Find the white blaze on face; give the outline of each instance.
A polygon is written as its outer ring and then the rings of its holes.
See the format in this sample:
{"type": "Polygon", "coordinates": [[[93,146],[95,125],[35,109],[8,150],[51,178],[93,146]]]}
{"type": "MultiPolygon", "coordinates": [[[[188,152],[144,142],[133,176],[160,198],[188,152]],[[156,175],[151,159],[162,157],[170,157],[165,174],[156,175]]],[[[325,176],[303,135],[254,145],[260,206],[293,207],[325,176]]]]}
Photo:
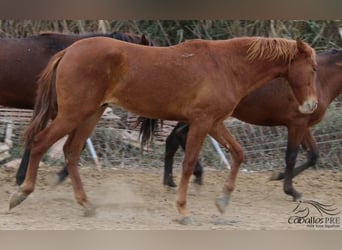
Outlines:
{"type": "Polygon", "coordinates": [[[317,98],[310,97],[300,106],[299,107],[299,111],[304,114],[310,114],[314,112],[317,108],[318,107],[318,103],[316,99],[317,98]]]}

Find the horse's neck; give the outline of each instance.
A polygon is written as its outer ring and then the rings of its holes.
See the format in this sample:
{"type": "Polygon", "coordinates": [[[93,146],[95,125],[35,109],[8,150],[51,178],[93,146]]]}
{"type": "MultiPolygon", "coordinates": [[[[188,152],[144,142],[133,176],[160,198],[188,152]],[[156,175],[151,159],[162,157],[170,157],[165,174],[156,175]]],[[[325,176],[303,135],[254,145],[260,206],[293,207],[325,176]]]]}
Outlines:
{"type": "Polygon", "coordinates": [[[338,75],[338,73],[333,74],[335,73],[327,72],[329,73],[325,73],[319,74],[318,79],[318,86],[317,86],[319,94],[320,94],[320,98],[324,98],[327,102],[327,104],[330,104],[335,98],[341,94],[342,94],[342,80],[338,79],[336,79],[338,75]]]}
{"type": "Polygon", "coordinates": [[[254,56],[252,52],[250,60],[247,56],[249,50],[251,49],[251,40],[246,38],[237,38],[231,40],[232,47],[228,48],[232,50],[227,53],[232,56],[229,61],[233,63],[233,65],[228,65],[233,68],[234,73],[239,79],[239,81],[242,86],[243,92],[240,94],[247,94],[251,93],[255,89],[259,88],[272,80],[280,76],[284,76],[287,74],[289,65],[287,59],[284,59],[282,56],[272,60],[266,57],[272,57],[272,50],[268,48],[264,50],[263,54],[254,56]],[[231,49],[234,45],[236,49],[231,49]],[[269,49],[271,51],[266,51],[269,49]]]}
{"type": "Polygon", "coordinates": [[[280,76],[284,76],[288,70],[288,65],[287,63],[282,61],[283,60],[279,60],[272,62],[261,62],[261,60],[257,60],[248,67],[252,69],[248,72],[254,72],[251,74],[249,74],[249,76],[247,88],[248,93],[250,93],[256,89],[266,84],[272,80],[280,76]]]}

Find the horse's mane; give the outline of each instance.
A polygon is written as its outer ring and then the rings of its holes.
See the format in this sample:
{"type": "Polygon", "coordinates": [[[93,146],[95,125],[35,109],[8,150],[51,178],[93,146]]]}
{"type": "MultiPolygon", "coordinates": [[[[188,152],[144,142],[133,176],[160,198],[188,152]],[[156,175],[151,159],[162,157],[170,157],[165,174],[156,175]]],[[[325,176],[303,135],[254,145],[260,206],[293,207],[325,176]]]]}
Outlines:
{"type": "Polygon", "coordinates": [[[257,59],[265,59],[271,61],[278,60],[276,59],[282,58],[289,62],[293,59],[298,52],[296,41],[282,38],[266,38],[258,37],[253,39],[247,51],[247,56],[249,60],[253,61],[257,59]]]}

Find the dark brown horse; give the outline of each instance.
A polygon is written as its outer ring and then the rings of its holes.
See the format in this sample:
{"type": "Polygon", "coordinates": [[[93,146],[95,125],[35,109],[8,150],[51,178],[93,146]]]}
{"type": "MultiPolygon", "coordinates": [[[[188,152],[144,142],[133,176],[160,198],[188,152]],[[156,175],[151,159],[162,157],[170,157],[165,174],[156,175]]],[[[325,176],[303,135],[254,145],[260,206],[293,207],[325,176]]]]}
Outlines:
{"type": "MultiPolygon", "coordinates": [[[[129,34],[115,32],[106,34],[98,33],[94,33],[82,35],[50,33],[45,33],[21,39],[16,39],[0,38],[0,45],[1,50],[0,55],[0,60],[1,64],[0,71],[0,105],[12,107],[16,108],[33,109],[34,105],[37,87],[37,81],[40,73],[47,64],[50,58],[57,52],[62,50],[79,40],[86,38],[98,36],[108,37],[128,42],[146,45],[153,45],[150,41],[143,36],[137,36],[129,34]]],[[[28,162],[29,151],[26,150],[16,176],[16,180],[18,185],[22,183],[24,179],[28,162]]]]}
{"type": "Polygon", "coordinates": [[[279,76],[286,76],[298,101],[298,108],[303,113],[312,113],[317,107],[317,97],[315,83],[317,65],[314,50],[308,45],[299,40],[295,41],[277,38],[248,37],[217,41],[194,40],[168,47],[153,47],[136,45],[106,38],[97,37],[78,41],[53,57],[43,72],[39,82],[39,88],[32,121],[27,131],[27,145],[31,150],[28,170],[24,181],[17,192],[12,195],[10,201],[10,208],[17,206],[34,190],[39,163],[42,156],[52,144],[65,135],[69,135],[63,149],[76,199],[85,209],[87,215],[95,212],[84,191],[77,165],[85,141],[92,131],[107,105],[115,104],[145,117],[157,119],[182,121],[190,124],[181,178],[176,203],[178,211],[182,217],[181,223],[189,223],[190,215],[186,205],[186,196],[188,183],[205,137],[209,134],[230,151],[233,159],[232,168],[224,185],[222,196],[215,201],[220,212],[224,212],[228,204],[229,197],[235,186],[236,177],[243,158],[242,149],[225,127],[223,121],[230,116],[241,99],[252,91],[279,76]],[[57,113],[56,118],[47,126],[48,120],[57,113]]]}
{"type": "Polygon", "coordinates": [[[116,39],[139,44],[149,45],[151,42],[147,40],[144,36],[141,37],[128,34],[116,33],[105,34],[99,33],[93,33],[81,35],[71,34],[47,33],[42,34],[19,39],[5,38],[0,38],[0,49],[1,47],[0,60],[1,64],[0,71],[0,105],[11,107],[27,109],[33,109],[36,93],[36,83],[40,73],[47,64],[50,58],[56,53],[66,48],[76,41],[86,38],[98,36],[110,37],[116,39]]]}
{"type": "MultiPolygon", "coordinates": [[[[286,154],[286,166],[285,173],[278,173],[272,176],[272,180],[280,180],[285,178],[283,189],[285,193],[291,195],[295,201],[301,196],[295,189],[292,184],[292,178],[311,166],[316,164],[318,157],[318,151],[316,143],[311,131],[310,127],[318,123],[322,120],[329,105],[336,97],[342,93],[342,50],[338,50],[334,49],[317,55],[318,68],[316,86],[319,98],[318,108],[313,114],[305,115],[299,112],[297,108],[297,103],[291,90],[288,86],[285,79],[279,78],[272,81],[268,84],[254,91],[249,95],[242,99],[234,111],[232,116],[251,124],[267,126],[286,126],[288,130],[288,140],[286,154]],[[307,150],[307,161],[298,167],[294,168],[300,144],[307,150]]],[[[163,183],[168,186],[175,187],[172,171],[173,158],[180,145],[184,150],[188,131],[188,126],[184,123],[178,123],[166,140],[165,159],[163,183]]],[[[194,170],[195,182],[201,184],[203,171],[202,167],[198,161],[194,170]]],[[[149,128],[151,123],[143,121],[142,126],[149,128]]]]}

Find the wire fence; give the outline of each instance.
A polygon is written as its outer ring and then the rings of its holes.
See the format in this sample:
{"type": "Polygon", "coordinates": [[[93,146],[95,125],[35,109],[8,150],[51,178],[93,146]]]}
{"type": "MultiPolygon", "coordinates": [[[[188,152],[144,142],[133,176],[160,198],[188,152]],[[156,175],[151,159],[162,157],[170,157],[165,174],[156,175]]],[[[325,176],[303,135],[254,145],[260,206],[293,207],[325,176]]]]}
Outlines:
{"type": "MultiPolygon", "coordinates": [[[[142,151],[140,147],[137,129],[132,129],[132,124],[136,117],[124,111],[115,108],[111,111],[106,113],[96,127],[91,137],[95,149],[101,165],[105,167],[123,168],[134,167],[156,168],[163,167],[164,161],[165,139],[176,123],[168,122],[158,131],[154,142],[142,151]]],[[[242,168],[249,170],[269,170],[283,168],[287,141],[287,127],[276,127],[256,126],[233,119],[227,121],[227,126],[235,137],[243,146],[245,158],[242,168]]],[[[322,122],[313,127],[313,133],[317,142],[320,155],[317,168],[328,168],[341,169],[342,163],[342,118],[341,114],[342,108],[342,102],[341,97],[331,104],[322,122]]],[[[0,123],[1,139],[4,140],[6,123],[12,121],[13,134],[11,138],[13,146],[10,152],[12,159],[21,157],[23,147],[22,134],[29,121],[31,110],[0,109],[0,121],[6,121],[0,123]]],[[[225,167],[209,140],[206,140],[201,153],[201,163],[207,167],[221,169],[225,167]]],[[[53,156],[48,154],[44,159],[49,164],[54,165],[64,164],[61,146],[53,156]]],[[[93,166],[94,162],[89,150],[85,147],[79,165],[86,166],[93,166]]],[[[175,156],[175,168],[180,167],[184,154],[180,148],[175,156]]],[[[305,150],[301,150],[298,156],[297,164],[306,160],[305,150]]],[[[230,153],[226,153],[227,158],[231,162],[230,153]]]]}

